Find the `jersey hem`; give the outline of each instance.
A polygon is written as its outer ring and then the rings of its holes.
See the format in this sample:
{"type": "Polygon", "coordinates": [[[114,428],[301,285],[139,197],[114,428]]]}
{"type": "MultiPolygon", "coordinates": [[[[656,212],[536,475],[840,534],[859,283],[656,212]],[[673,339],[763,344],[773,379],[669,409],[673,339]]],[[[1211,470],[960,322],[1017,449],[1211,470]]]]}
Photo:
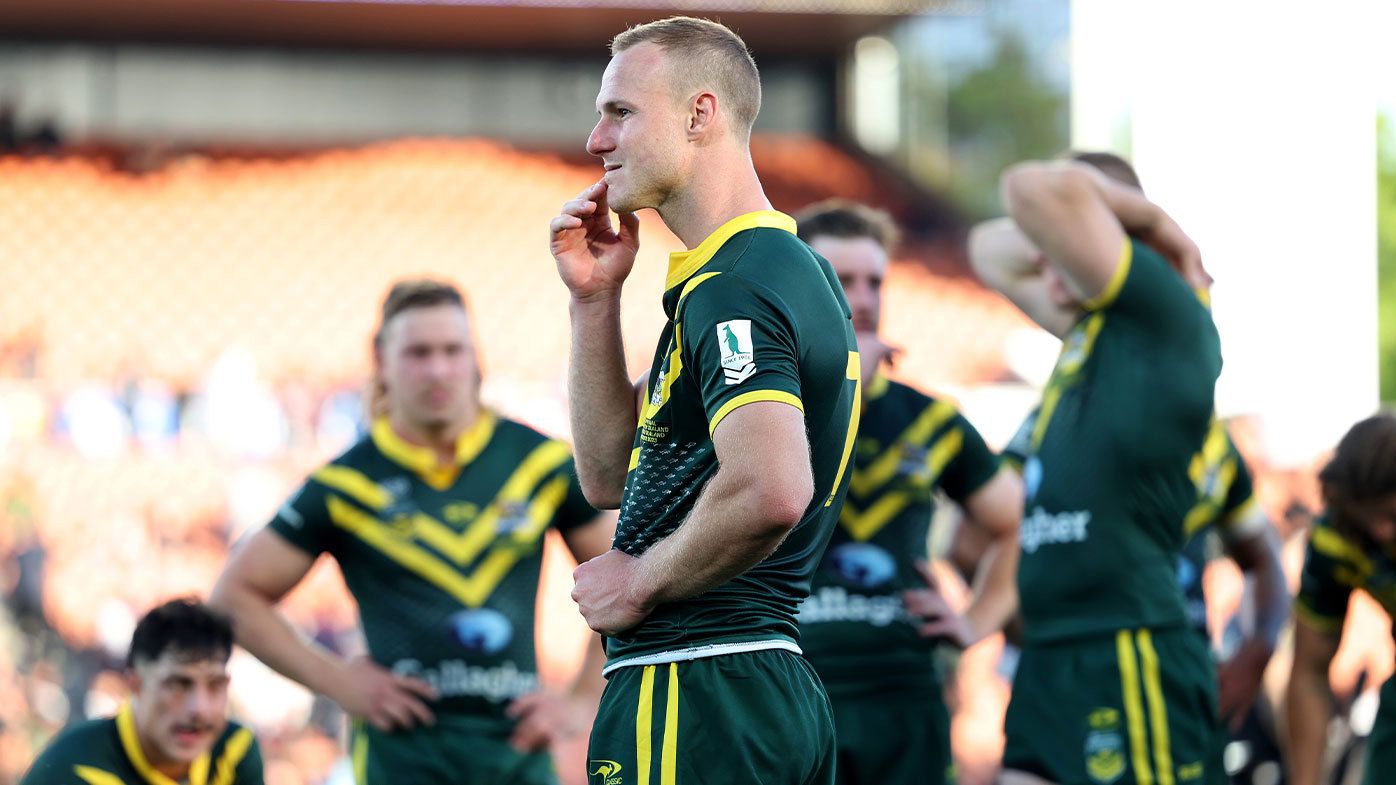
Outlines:
{"type": "Polygon", "coordinates": [[[733,654],[770,650],[783,650],[799,655],[804,655],[798,644],[786,639],[770,639],[733,643],[718,643],[677,650],[670,650],[623,659],[607,664],[601,672],[605,676],[620,668],[664,664],[689,661],[733,654]]]}

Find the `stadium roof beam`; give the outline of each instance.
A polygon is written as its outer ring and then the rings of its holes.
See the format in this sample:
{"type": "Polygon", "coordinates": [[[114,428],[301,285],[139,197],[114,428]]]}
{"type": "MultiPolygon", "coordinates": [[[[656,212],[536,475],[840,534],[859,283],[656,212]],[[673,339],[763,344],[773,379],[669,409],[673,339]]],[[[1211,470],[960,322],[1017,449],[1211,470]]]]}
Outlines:
{"type": "Polygon", "coordinates": [[[680,3],[657,0],[608,0],[599,3],[570,0],[534,0],[505,4],[483,0],[379,0],[364,2],[337,0],[141,0],[8,0],[0,5],[0,38],[21,39],[338,47],[562,53],[603,53],[604,42],[624,27],[678,13],[715,17],[738,30],[755,51],[763,55],[813,55],[838,53],[861,37],[878,31],[900,18],[928,13],[971,13],[981,9],[984,0],[698,0],[680,3]]]}

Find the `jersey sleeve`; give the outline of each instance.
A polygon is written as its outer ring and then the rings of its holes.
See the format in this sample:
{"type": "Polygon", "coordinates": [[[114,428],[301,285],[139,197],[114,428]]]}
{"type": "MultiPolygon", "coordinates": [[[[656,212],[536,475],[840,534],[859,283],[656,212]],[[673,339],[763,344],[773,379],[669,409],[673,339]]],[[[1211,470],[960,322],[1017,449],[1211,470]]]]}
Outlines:
{"type": "Polygon", "coordinates": [[[1000,461],[988,447],[977,430],[963,415],[957,412],[953,418],[951,427],[931,449],[948,449],[946,440],[951,439],[958,441],[958,448],[947,464],[939,479],[939,485],[952,499],[961,504],[991,480],[999,469],[1000,461]]]}
{"type": "Polygon", "coordinates": [[[1154,331],[1163,332],[1190,329],[1197,319],[1199,310],[1206,310],[1196,293],[1191,291],[1179,274],[1155,251],[1143,243],[1127,237],[1114,276],[1104,291],[1084,304],[1087,311],[1106,311],[1117,316],[1146,322],[1154,331]]]}
{"type": "Polygon", "coordinates": [[[328,512],[326,488],[312,477],[284,504],[280,507],[268,525],[271,530],[296,547],[312,555],[317,555],[330,549],[335,529],[328,512]]]}
{"type": "Polygon", "coordinates": [[[1219,528],[1230,536],[1247,535],[1255,532],[1250,531],[1253,527],[1267,525],[1264,515],[1256,515],[1258,507],[1254,494],[1253,480],[1247,465],[1228,435],[1228,459],[1233,462],[1235,468],[1219,516],[1219,528]]]}
{"type": "Polygon", "coordinates": [[[1032,435],[1036,425],[1040,410],[1034,407],[1005,446],[1001,456],[1003,463],[1017,472],[1021,473],[1030,451],[1032,435]]]}
{"type": "Polygon", "coordinates": [[[595,520],[601,513],[588,503],[581,488],[573,460],[569,459],[561,470],[567,476],[568,484],[566,496],[554,515],[552,526],[562,533],[588,524],[595,520]]]}
{"type": "Polygon", "coordinates": [[[711,435],[723,418],[741,406],[760,401],[779,401],[803,410],[798,362],[799,353],[796,326],[790,314],[768,293],[736,275],[724,273],[702,282],[683,301],[679,319],[684,373],[692,373],[700,388],[711,435]]]}
{"type": "Polygon", "coordinates": [[[1306,552],[1299,589],[1295,602],[1296,615],[1308,625],[1321,632],[1335,635],[1341,632],[1353,586],[1354,569],[1345,556],[1353,547],[1334,530],[1324,524],[1314,526],[1306,552]]]}

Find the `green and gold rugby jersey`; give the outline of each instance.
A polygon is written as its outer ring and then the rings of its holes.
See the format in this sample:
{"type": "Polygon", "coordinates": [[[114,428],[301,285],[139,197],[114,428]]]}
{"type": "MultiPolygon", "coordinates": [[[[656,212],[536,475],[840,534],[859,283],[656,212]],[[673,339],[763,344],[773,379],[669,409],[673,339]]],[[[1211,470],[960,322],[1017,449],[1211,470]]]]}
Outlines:
{"type": "MultiPolygon", "coordinates": [[[[115,717],[77,723],[63,730],[38,757],[21,781],[22,785],[177,785],[172,779],[153,768],[141,748],[132,711],[127,703],[115,717]]],[[[263,763],[259,747],[252,731],[230,721],[209,751],[192,762],[187,779],[188,785],[263,785],[263,763]]]]}
{"type": "Polygon", "coordinates": [[[1295,604],[1296,615],[1315,630],[1335,636],[1341,633],[1352,591],[1360,589],[1368,593],[1392,618],[1396,618],[1396,548],[1384,549],[1373,543],[1360,541],[1354,536],[1344,535],[1324,516],[1317,520],[1311,532],[1295,604]]]}
{"type": "Polygon", "coordinates": [[[518,423],[485,412],[458,441],[457,466],[439,468],[433,450],[409,444],[396,435],[386,420],[376,421],[369,435],[315,474],[269,524],[274,532],[311,554],[327,552],[336,559],[358,607],[370,657],[384,668],[428,681],[441,695],[435,711],[468,714],[506,727],[513,724],[503,713],[509,701],[538,687],[534,644],[535,604],[542,558],[543,536],[550,526],[563,531],[591,522],[597,514],[583,499],[568,446],[518,423]]]}
{"type": "Polygon", "coordinates": [[[889,687],[934,686],[938,679],[930,657],[935,642],[920,637],[900,597],[904,590],[925,587],[914,564],[928,560],[928,538],[937,487],[962,504],[996,474],[999,463],[975,428],[949,403],[878,375],[866,391],[868,402],[861,416],[849,487],[839,521],[799,617],[802,647],[831,694],[867,692],[889,687]]]}
{"type": "Polygon", "coordinates": [[[1197,502],[1197,489],[1189,470],[1212,419],[1214,386],[1221,364],[1218,337],[1209,312],[1160,256],[1141,242],[1126,240],[1114,279],[1100,296],[1086,304],[1085,314],[1066,338],[1030,434],[1023,474],[1026,498],[1020,540],[1019,592],[1027,642],[1041,642],[1112,633],[1124,628],[1184,625],[1186,616],[1176,577],[1185,517],[1197,502]]]}
{"type": "Polygon", "coordinates": [[[1189,472],[1197,491],[1197,501],[1184,520],[1185,543],[1178,565],[1178,576],[1189,624],[1204,636],[1208,638],[1206,600],[1202,581],[1204,570],[1213,553],[1213,534],[1232,540],[1255,534],[1266,524],[1264,518],[1251,514],[1257,509],[1249,470],[1222,422],[1214,419],[1201,450],[1194,458],[1189,472]]]}
{"type": "Polygon", "coordinates": [[[836,521],[848,481],[847,468],[857,426],[860,370],[849,310],[832,267],[795,236],[795,220],[772,210],[743,215],[723,225],[693,250],[672,255],[662,304],[669,320],[660,337],[647,389],[647,402],[638,427],[619,518],[615,547],[636,557],[679,528],[707,483],[718,469],[712,437],[722,419],[738,407],[759,401],[781,401],[803,410],[811,450],[815,495],[799,524],[773,554],[747,572],[697,597],[659,606],[639,626],[607,641],[608,669],[763,648],[798,649],[795,616],[836,521]]]}

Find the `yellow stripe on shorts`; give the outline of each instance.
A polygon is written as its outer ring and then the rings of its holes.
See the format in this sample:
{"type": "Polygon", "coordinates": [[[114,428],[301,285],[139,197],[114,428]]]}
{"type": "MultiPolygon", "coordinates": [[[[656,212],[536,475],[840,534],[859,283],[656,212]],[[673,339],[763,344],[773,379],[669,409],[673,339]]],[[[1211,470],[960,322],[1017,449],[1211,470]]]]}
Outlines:
{"type": "Polygon", "coordinates": [[[679,694],[678,675],[678,662],[670,663],[661,764],[661,785],[676,785],[676,755],[677,749],[679,694]]]}
{"type": "Polygon", "coordinates": [[[1150,767],[1142,697],[1134,648],[1129,629],[1117,632],[1117,656],[1133,766],[1137,785],[1153,785],[1154,778],[1150,767]]]}
{"type": "Polygon", "coordinates": [[[644,666],[637,710],[636,725],[637,785],[649,785],[652,753],[651,746],[652,715],[653,709],[653,691],[656,666],[644,666]]]}
{"type": "Polygon", "coordinates": [[[1171,754],[1166,703],[1163,697],[1158,656],[1153,644],[1149,630],[1141,629],[1137,634],[1138,645],[1144,673],[1144,687],[1148,700],[1156,769],[1158,773],[1159,785],[1174,785],[1173,764],[1171,754]]]}

